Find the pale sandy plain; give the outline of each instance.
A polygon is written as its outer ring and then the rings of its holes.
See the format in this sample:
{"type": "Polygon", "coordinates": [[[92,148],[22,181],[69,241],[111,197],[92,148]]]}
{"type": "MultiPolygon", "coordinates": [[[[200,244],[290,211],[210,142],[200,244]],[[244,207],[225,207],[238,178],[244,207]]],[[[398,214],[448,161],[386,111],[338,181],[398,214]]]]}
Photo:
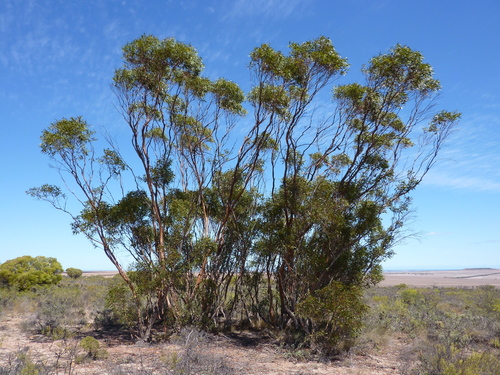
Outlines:
{"type": "MultiPolygon", "coordinates": [[[[491,285],[500,288],[500,269],[486,268],[479,268],[475,269],[449,270],[442,271],[438,270],[426,271],[390,271],[384,272],[384,279],[378,286],[393,286],[401,284],[405,284],[409,286],[418,287],[474,287],[486,285],[491,285]]],[[[84,276],[99,275],[106,277],[112,277],[118,273],[115,271],[94,271],[90,272],[84,272],[84,276]]]]}
{"type": "Polygon", "coordinates": [[[392,286],[402,284],[415,287],[474,287],[487,285],[491,285],[500,289],[500,269],[482,268],[476,269],[449,270],[445,271],[402,271],[384,272],[385,279],[378,286],[392,286]]]}

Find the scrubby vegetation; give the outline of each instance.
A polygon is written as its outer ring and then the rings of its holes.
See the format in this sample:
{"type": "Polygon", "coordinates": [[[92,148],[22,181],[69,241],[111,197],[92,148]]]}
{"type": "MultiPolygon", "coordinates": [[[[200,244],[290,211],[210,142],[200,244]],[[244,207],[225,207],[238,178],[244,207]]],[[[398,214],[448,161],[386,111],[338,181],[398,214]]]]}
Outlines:
{"type": "Polygon", "coordinates": [[[358,343],[359,347],[368,350],[375,349],[391,336],[405,336],[409,346],[401,359],[402,364],[401,373],[406,374],[441,374],[445,375],[470,374],[500,374],[500,347],[499,343],[500,333],[500,290],[488,286],[471,289],[449,288],[434,288],[416,289],[402,285],[392,288],[373,288],[368,291],[366,297],[370,307],[370,312],[366,318],[363,334],[358,343]]]}
{"type": "Polygon", "coordinates": [[[392,287],[373,287],[360,294],[360,289],[346,291],[338,284],[299,305],[298,311],[313,317],[316,329],[294,342],[292,333],[287,335],[255,319],[250,319],[243,313],[229,322],[222,319],[212,322],[211,331],[201,331],[197,327],[159,324],[153,325],[151,334],[154,343],[144,345],[174,344],[177,349],[153,358],[130,360],[118,366],[115,358],[108,356],[107,343],[112,339],[124,343],[138,341],[133,337],[135,320],[133,305],[127,307],[128,291],[120,278],[93,277],[65,278],[56,286],[34,288],[21,292],[14,288],[0,288],[0,324],[7,316],[22,316],[24,330],[36,341],[45,340],[53,352],[51,360],[33,353],[26,348],[0,357],[0,374],[78,374],[78,369],[91,363],[111,374],[227,374],[238,373],[223,357],[207,350],[208,342],[219,335],[237,335],[249,331],[257,341],[264,341],[284,350],[295,360],[342,359],[344,355],[373,355],[387,348],[395,338],[405,341],[399,360],[399,373],[406,375],[428,374],[445,375],[500,374],[500,290],[488,286],[471,289],[451,288],[413,288],[403,285],[392,287]],[[325,340],[335,334],[335,346],[325,340]],[[360,318],[353,321],[353,309],[360,318]]]}

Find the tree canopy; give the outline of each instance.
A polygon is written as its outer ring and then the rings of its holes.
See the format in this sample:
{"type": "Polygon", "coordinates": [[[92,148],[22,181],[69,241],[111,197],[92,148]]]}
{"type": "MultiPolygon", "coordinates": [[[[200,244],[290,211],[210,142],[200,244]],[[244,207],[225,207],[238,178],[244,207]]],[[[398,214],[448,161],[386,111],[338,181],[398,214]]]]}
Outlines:
{"type": "Polygon", "coordinates": [[[74,268],[70,267],[71,268],[67,268],[66,271],[67,276],[71,278],[76,279],[82,276],[83,272],[81,269],[74,268]]]}
{"type": "Polygon", "coordinates": [[[5,262],[0,265],[0,286],[16,288],[21,291],[28,290],[35,286],[44,286],[56,284],[60,282],[62,278],[61,274],[63,271],[61,264],[55,258],[40,256],[35,257],[27,256],[22,256],[5,262]]]}
{"type": "Polygon", "coordinates": [[[43,132],[41,148],[67,180],[69,176],[79,189],[70,190],[82,205],[81,212],[68,212],[65,203],[68,197],[59,186],[45,185],[27,192],[72,215],[74,233],[82,233],[96,246],[102,248],[128,285],[137,310],[139,335],[148,337],[154,323],[210,325],[222,316],[229,320],[238,310],[273,327],[309,333],[320,327],[335,327],[335,323],[320,322],[317,314],[307,315],[311,305],[323,304],[333,311],[325,296],[343,294],[360,299],[355,289],[377,283],[381,278],[381,262],[392,255],[393,246],[401,238],[410,208],[410,195],[438,159],[438,154],[461,114],[434,110],[435,100],[441,88],[423,54],[401,44],[371,59],[363,68],[364,82],[335,85],[335,80],[347,73],[348,64],[325,36],[302,43],[290,43],[288,54],[264,44],[250,52],[251,91],[246,94],[232,80],[204,78],[202,60],[192,46],[170,39],[142,36],[123,47],[123,66],[115,71],[113,86],[131,141],[135,160],[113,145],[97,153],[95,133],[82,117],[64,118],[53,123],[43,132]],[[118,256],[124,249],[135,259],[131,270],[126,270],[118,256]],[[318,94],[332,89],[331,106],[324,105],[324,97],[318,94]]]}

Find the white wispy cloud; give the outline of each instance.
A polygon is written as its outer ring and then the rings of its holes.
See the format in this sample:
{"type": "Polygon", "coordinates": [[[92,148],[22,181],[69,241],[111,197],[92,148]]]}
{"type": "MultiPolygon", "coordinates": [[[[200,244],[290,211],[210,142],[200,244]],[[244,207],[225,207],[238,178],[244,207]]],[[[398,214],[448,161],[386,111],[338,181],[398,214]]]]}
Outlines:
{"type": "Polygon", "coordinates": [[[69,36],[70,25],[65,17],[55,17],[49,9],[33,2],[29,2],[10,9],[3,19],[10,19],[14,18],[18,21],[7,29],[2,31],[4,58],[8,69],[11,73],[25,75],[37,75],[42,76],[48,69],[52,69],[62,62],[66,61],[69,56],[78,55],[77,43],[69,36]]]}
{"type": "Polygon", "coordinates": [[[280,0],[236,0],[225,17],[244,17],[260,15],[265,17],[286,18],[300,9],[306,9],[311,1],[307,0],[290,0],[286,1],[280,0]]]}
{"type": "Polygon", "coordinates": [[[458,189],[481,192],[500,192],[500,131],[500,117],[496,113],[488,110],[486,105],[474,114],[466,115],[457,132],[452,136],[444,150],[437,165],[424,179],[424,183],[447,188],[458,189]]]}
{"type": "Polygon", "coordinates": [[[481,192],[487,192],[487,191],[500,193],[500,182],[495,181],[473,176],[452,176],[440,173],[433,172],[429,174],[426,178],[424,183],[442,187],[449,188],[471,190],[481,192]]]}

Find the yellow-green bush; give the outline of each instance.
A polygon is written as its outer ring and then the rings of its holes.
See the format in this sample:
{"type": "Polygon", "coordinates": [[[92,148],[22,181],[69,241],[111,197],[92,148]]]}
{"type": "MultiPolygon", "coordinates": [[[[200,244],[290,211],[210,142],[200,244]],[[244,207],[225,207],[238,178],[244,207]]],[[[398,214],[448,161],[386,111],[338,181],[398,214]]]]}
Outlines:
{"type": "Polygon", "coordinates": [[[106,359],[109,354],[105,349],[101,348],[100,344],[98,340],[91,336],[87,336],[80,341],[80,345],[86,352],[87,358],[94,360],[106,359]]]}
{"type": "Polygon", "coordinates": [[[297,312],[300,317],[310,320],[311,330],[309,338],[312,348],[323,354],[329,354],[339,349],[339,345],[349,345],[349,341],[357,335],[358,335],[362,327],[364,315],[368,308],[362,298],[362,289],[359,287],[346,285],[339,282],[333,282],[329,286],[322,289],[309,296],[297,306],[297,312]]]}
{"type": "Polygon", "coordinates": [[[22,256],[5,262],[0,265],[0,286],[9,287],[13,287],[21,291],[29,290],[30,288],[41,285],[44,286],[56,284],[60,282],[62,278],[61,274],[63,270],[61,264],[54,258],[39,256],[35,257],[27,256],[22,256]]]}
{"type": "Polygon", "coordinates": [[[459,349],[453,345],[449,346],[443,345],[434,345],[427,351],[420,355],[420,366],[416,369],[415,373],[422,374],[457,375],[493,375],[500,374],[500,360],[498,356],[486,351],[480,352],[474,350],[470,352],[466,350],[459,349]]]}
{"type": "Polygon", "coordinates": [[[137,323],[138,318],[137,313],[137,309],[130,290],[121,279],[113,279],[105,297],[105,308],[99,311],[94,320],[96,328],[105,330],[118,327],[133,328],[137,323]]]}
{"type": "Polygon", "coordinates": [[[71,278],[76,279],[82,276],[83,272],[81,269],[73,268],[67,268],[66,270],[67,276],[71,278]]]}
{"type": "Polygon", "coordinates": [[[419,290],[413,289],[403,289],[399,294],[400,299],[404,302],[409,305],[415,305],[420,304],[424,302],[424,296],[419,290]]]}

